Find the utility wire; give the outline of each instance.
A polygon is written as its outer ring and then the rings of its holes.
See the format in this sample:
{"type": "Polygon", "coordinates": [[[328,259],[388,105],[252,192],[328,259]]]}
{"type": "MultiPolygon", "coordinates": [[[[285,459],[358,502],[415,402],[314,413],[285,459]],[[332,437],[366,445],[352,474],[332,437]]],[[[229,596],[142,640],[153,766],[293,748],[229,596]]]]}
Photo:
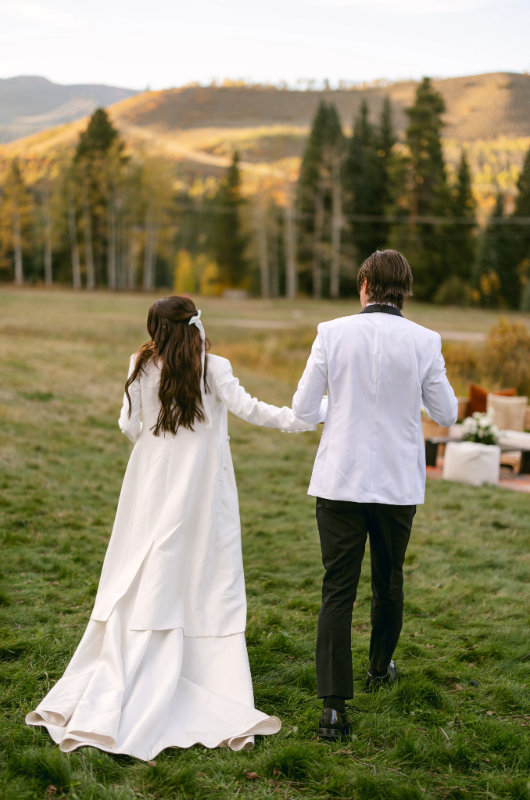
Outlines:
{"type": "MultiPolygon", "coordinates": [[[[478,226],[477,220],[465,217],[430,216],[419,216],[413,217],[402,215],[370,215],[348,214],[342,213],[342,219],[362,223],[386,223],[406,225],[427,224],[478,226]]],[[[206,203],[202,205],[195,202],[189,205],[176,203],[173,207],[181,211],[201,213],[232,213],[236,212],[236,207],[223,206],[213,203],[206,203]]],[[[521,226],[530,225],[530,217],[488,217],[487,225],[514,225],[521,226]]],[[[315,215],[310,212],[292,211],[295,219],[312,219],[315,215]]],[[[244,200],[239,207],[246,205],[244,200]]]]}

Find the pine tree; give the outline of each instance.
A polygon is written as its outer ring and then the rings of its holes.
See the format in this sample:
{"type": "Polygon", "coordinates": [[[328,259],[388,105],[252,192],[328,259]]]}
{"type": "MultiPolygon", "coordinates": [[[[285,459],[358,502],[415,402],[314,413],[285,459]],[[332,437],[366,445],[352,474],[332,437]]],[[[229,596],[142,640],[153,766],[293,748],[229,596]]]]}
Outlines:
{"type": "Polygon", "coordinates": [[[342,155],[343,141],[343,135],[340,121],[335,106],[322,101],[317,111],[302,161],[298,186],[299,207],[302,212],[314,211],[315,196],[320,185],[328,176],[324,174],[331,171],[331,162],[337,154],[342,155]]]}
{"type": "Polygon", "coordinates": [[[102,108],[98,108],[92,115],[86,130],[81,133],[75,155],[75,161],[77,162],[83,159],[88,159],[92,160],[97,157],[107,154],[112,145],[119,140],[119,134],[110,121],[107,112],[102,108]]]}
{"type": "Polygon", "coordinates": [[[397,141],[397,137],[394,128],[391,102],[389,97],[385,97],[383,103],[381,114],[380,126],[378,136],[379,149],[384,152],[378,154],[384,158],[389,159],[393,148],[397,141]]]}
{"type": "Polygon", "coordinates": [[[440,210],[440,204],[447,198],[447,184],[441,140],[442,123],[441,116],[445,109],[445,103],[440,93],[433,89],[430,79],[426,77],[418,87],[414,105],[405,111],[409,119],[409,124],[406,131],[406,141],[409,151],[409,162],[413,180],[413,184],[409,210],[411,217],[428,215],[440,210]]]}
{"type": "Polygon", "coordinates": [[[501,306],[514,309],[519,307],[521,289],[519,276],[512,252],[510,227],[504,214],[504,197],[499,193],[496,199],[496,204],[491,220],[480,239],[477,263],[474,274],[474,282],[480,293],[482,304],[488,307],[496,307],[501,306]]]}
{"type": "Polygon", "coordinates": [[[326,256],[331,250],[332,211],[334,190],[337,198],[337,188],[340,193],[340,173],[343,148],[343,135],[340,121],[334,105],[321,102],[315,117],[307,146],[303,157],[298,185],[298,207],[300,215],[299,229],[300,261],[306,271],[302,276],[302,282],[308,291],[311,287],[314,297],[320,297],[322,293],[322,266],[326,256]]]}
{"type": "Polygon", "coordinates": [[[400,227],[394,234],[395,244],[410,260],[414,275],[414,293],[419,299],[432,300],[440,285],[450,277],[445,226],[423,221],[417,221],[418,217],[451,216],[451,199],[447,183],[441,139],[443,124],[441,116],[446,107],[442,95],[433,88],[430,79],[426,77],[418,86],[414,105],[405,111],[410,121],[406,131],[406,143],[409,151],[404,161],[404,186],[400,205],[408,210],[409,225],[400,227]]]}
{"type": "Polygon", "coordinates": [[[527,280],[525,288],[523,294],[520,307],[521,311],[530,312],[530,280],[527,280]]]}
{"type": "MultiPolygon", "coordinates": [[[[393,117],[391,103],[389,98],[385,97],[381,113],[380,125],[377,137],[377,154],[380,160],[381,168],[379,191],[379,200],[381,209],[383,213],[388,213],[389,208],[392,198],[392,175],[395,159],[393,153],[394,146],[397,142],[397,137],[393,123],[393,117]]],[[[390,227],[386,222],[382,230],[385,233],[383,245],[385,244],[388,238],[390,227]]]]}
{"type": "Polygon", "coordinates": [[[321,102],[318,108],[304,153],[301,166],[298,187],[300,209],[302,213],[311,213],[314,209],[314,199],[320,176],[320,168],[323,150],[326,140],[328,117],[328,107],[325,102],[321,102]]]}
{"type": "Polygon", "coordinates": [[[80,229],[83,235],[83,248],[87,288],[91,289],[102,280],[103,264],[106,256],[107,283],[110,288],[115,288],[125,281],[125,270],[121,270],[116,248],[114,224],[109,224],[109,218],[118,224],[116,206],[116,187],[121,169],[126,160],[123,154],[123,143],[104,109],[98,108],[92,115],[86,130],[81,133],[73,161],[72,177],[76,185],[75,195],[78,200],[80,229]],[[121,276],[115,276],[117,267],[121,276]]]}
{"type": "MultiPolygon", "coordinates": [[[[445,235],[447,243],[448,258],[451,274],[458,277],[463,281],[469,281],[473,269],[476,241],[474,224],[468,224],[462,222],[447,226],[447,231],[445,235]]],[[[462,152],[457,175],[457,180],[452,193],[451,211],[453,216],[461,220],[467,219],[471,223],[475,222],[476,203],[472,192],[472,178],[468,163],[464,152],[462,152]]]]}
{"type": "MultiPolygon", "coordinates": [[[[530,222],[525,224],[514,224],[510,226],[512,237],[512,251],[519,278],[524,295],[521,300],[523,310],[527,310],[530,303],[530,289],[525,292],[523,287],[530,285],[530,222]]],[[[523,167],[517,183],[518,192],[512,219],[523,218],[530,219],[530,149],[526,155],[523,167]]]]}
{"type": "Polygon", "coordinates": [[[242,232],[241,228],[240,209],[244,202],[241,193],[241,179],[239,167],[239,156],[236,150],[226,176],[217,193],[215,201],[216,208],[212,234],[212,250],[218,267],[221,280],[228,286],[233,287],[241,286],[247,276],[248,270],[248,264],[245,255],[247,244],[247,238],[242,232]]]}
{"type": "Polygon", "coordinates": [[[349,222],[350,240],[356,250],[357,261],[361,261],[377,249],[385,248],[390,226],[384,221],[363,221],[355,220],[355,216],[385,216],[390,198],[390,167],[393,147],[396,140],[393,130],[390,101],[386,98],[382,109],[380,129],[369,123],[369,111],[367,102],[363,101],[359,115],[354,123],[353,131],[343,169],[346,214],[354,218],[349,222]]]}

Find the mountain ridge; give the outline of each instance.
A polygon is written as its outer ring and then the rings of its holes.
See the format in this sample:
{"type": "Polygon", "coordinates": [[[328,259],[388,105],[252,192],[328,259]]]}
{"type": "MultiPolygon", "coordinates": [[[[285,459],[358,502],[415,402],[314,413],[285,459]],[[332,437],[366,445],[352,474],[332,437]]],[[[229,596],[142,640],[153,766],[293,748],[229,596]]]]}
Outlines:
{"type": "MultiPolygon", "coordinates": [[[[263,86],[189,86],[139,94],[114,106],[113,111],[134,124],[155,128],[164,133],[176,129],[268,126],[275,124],[309,128],[319,102],[324,99],[335,104],[344,127],[350,127],[363,99],[368,100],[372,117],[378,117],[384,97],[389,97],[393,105],[396,127],[402,132],[406,126],[405,109],[412,105],[418,82],[413,80],[339,90],[304,91],[263,86]]],[[[434,87],[442,93],[446,107],[444,137],[464,141],[504,136],[512,138],[530,135],[530,75],[503,72],[433,80],[434,87]]]]}
{"type": "MultiPolygon", "coordinates": [[[[183,130],[214,128],[249,128],[276,125],[303,128],[309,127],[319,102],[324,99],[335,104],[344,126],[349,128],[362,100],[368,100],[372,117],[376,118],[385,96],[392,101],[397,129],[402,132],[406,125],[405,109],[412,104],[418,82],[410,80],[355,87],[346,89],[300,90],[257,85],[187,86],[144,92],[101,84],[56,84],[41,76],[19,76],[0,80],[0,125],[13,124],[17,116],[45,114],[61,103],[65,103],[75,94],[92,95],[97,105],[111,108],[111,112],[134,124],[148,127],[161,133],[183,130]]],[[[446,103],[444,138],[466,141],[504,136],[511,138],[530,136],[530,74],[500,72],[432,80],[434,87],[440,91],[446,103]]]]}
{"type": "Polygon", "coordinates": [[[50,126],[45,123],[20,123],[16,117],[33,117],[47,114],[72,100],[72,115],[74,119],[76,109],[75,98],[89,98],[95,106],[107,107],[121,100],[139,94],[135,90],[101,84],[75,84],[69,85],[57,84],[42,76],[17,76],[0,80],[0,140],[7,142],[50,126]]]}
{"type": "MultiPolygon", "coordinates": [[[[206,86],[191,85],[166,90],[137,93],[110,105],[106,110],[131,152],[160,156],[179,162],[179,178],[188,184],[223,175],[235,149],[239,151],[247,190],[251,192],[268,183],[281,185],[296,178],[312,121],[321,99],[335,104],[345,131],[349,133],[363,98],[369,102],[371,120],[378,120],[384,97],[388,96],[392,103],[397,131],[403,140],[407,119],[405,111],[413,102],[418,82],[402,81],[337,90],[303,91],[263,86],[242,85],[206,86]]],[[[443,136],[444,150],[449,174],[454,177],[463,149],[467,154],[472,172],[475,195],[481,207],[490,214],[498,191],[513,199],[520,170],[530,143],[530,75],[504,72],[445,79],[433,79],[434,87],[442,93],[447,106],[443,136]]],[[[84,117],[0,146],[0,160],[7,164],[12,157],[24,158],[38,171],[47,162],[60,159],[74,148],[88,120],[84,117]]]]}

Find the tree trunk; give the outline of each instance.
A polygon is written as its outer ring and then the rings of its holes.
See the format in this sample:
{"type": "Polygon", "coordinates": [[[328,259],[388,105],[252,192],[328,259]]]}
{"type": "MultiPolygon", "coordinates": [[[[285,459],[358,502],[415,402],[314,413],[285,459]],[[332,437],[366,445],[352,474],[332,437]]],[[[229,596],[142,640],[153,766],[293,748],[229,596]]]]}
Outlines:
{"type": "Polygon", "coordinates": [[[295,299],[297,292],[297,276],[296,253],[296,234],[294,220],[294,211],[291,197],[289,191],[284,211],[284,234],[285,250],[286,272],[286,294],[289,299],[295,299]]]}
{"type": "Polygon", "coordinates": [[[341,238],[342,216],[342,206],[340,172],[340,165],[337,157],[334,161],[332,169],[332,249],[330,283],[330,295],[332,299],[338,299],[340,288],[340,258],[341,238]]]}
{"type": "Polygon", "coordinates": [[[261,296],[267,299],[270,295],[270,282],[266,224],[265,209],[262,203],[258,200],[258,204],[256,208],[256,218],[258,238],[259,257],[261,284],[261,296]]]}
{"type": "MultiPolygon", "coordinates": [[[[128,251],[127,247],[128,229],[122,213],[119,212],[117,226],[117,249],[118,255],[117,264],[118,284],[121,289],[126,289],[128,281],[128,251]]],[[[119,203],[118,208],[121,212],[121,203],[119,203]]]]}
{"type": "Polygon", "coordinates": [[[322,296],[322,245],[324,221],[324,208],[322,187],[320,186],[317,191],[315,199],[314,233],[313,238],[313,263],[312,267],[313,289],[313,298],[319,300],[322,296]]]}
{"type": "Polygon", "coordinates": [[[152,247],[151,242],[152,238],[151,231],[152,233],[151,214],[151,206],[148,206],[146,213],[145,230],[144,255],[143,286],[144,291],[150,291],[152,287],[151,270],[151,249],[152,247]]]}
{"type": "Polygon", "coordinates": [[[84,246],[86,270],[86,288],[89,290],[95,290],[95,275],[92,242],[92,231],[90,210],[88,194],[88,187],[84,181],[82,192],[83,218],[83,226],[84,246]]]}
{"type": "Polygon", "coordinates": [[[156,264],[157,258],[158,240],[159,230],[157,225],[153,224],[152,231],[152,239],[151,262],[151,287],[153,290],[156,286],[156,264]]]}
{"type": "Polygon", "coordinates": [[[21,239],[20,218],[18,199],[14,199],[13,220],[13,233],[14,255],[14,269],[15,285],[23,285],[23,265],[21,239]]]}
{"type": "Polygon", "coordinates": [[[116,289],[116,226],[115,203],[115,192],[112,190],[109,197],[107,213],[107,225],[108,229],[107,244],[107,283],[109,289],[116,289]]]}
{"type": "Polygon", "coordinates": [[[128,264],[127,287],[131,291],[136,288],[137,274],[138,250],[138,230],[136,226],[134,228],[132,225],[129,229],[128,256],[128,264]]]}
{"type": "Polygon", "coordinates": [[[271,221],[270,254],[270,284],[271,296],[275,298],[279,296],[279,226],[276,205],[272,207],[271,221]]]}
{"type": "Polygon", "coordinates": [[[72,258],[72,271],[73,287],[76,291],[81,289],[81,275],[79,249],[77,234],[75,199],[72,186],[70,183],[68,194],[68,212],[69,230],[72,258]]]}
{"type": "Polygon", "coordinates": [[[144,261],[144,266],[143,287],[145,291],[151,291],[154,287],[158,231],[153,220],[154,215],[152,206],[149,206],[146,215],[146,221],[145,225],[146,231],[145,238],[144,261]]]}
{"type": "Polygon", "coordinates": [[[415,182],[412,193],[412,197],[409,214],[409,220],[410,228],[416,224],[416,220],[418,213],[418,202],[419,188],[417,182],[415,182]]]}
{"type": "Polygon", "coordinates": [[[51,286],[53,282],[52,257],[52,230],[50,204],[49,184],[46,180],[43,199],[44,223],[44,269],[45,285],[51,286]]]}

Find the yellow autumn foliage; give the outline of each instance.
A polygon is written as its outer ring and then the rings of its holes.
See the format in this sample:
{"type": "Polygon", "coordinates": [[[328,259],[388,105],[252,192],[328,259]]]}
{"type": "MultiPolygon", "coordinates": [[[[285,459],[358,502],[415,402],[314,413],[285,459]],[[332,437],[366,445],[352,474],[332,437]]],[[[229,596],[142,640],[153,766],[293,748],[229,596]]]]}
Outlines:
{"type": "Polygon", "coordinates": [[[175,259],[174,280],[174,290],[176,294],[194,294],[198,293],[203,296],[219,296],[222,292],[223,287],[220,282],[217,264],[203,253],[194,255],[187,250],[182,249],[177,252],[175,259]]]}

